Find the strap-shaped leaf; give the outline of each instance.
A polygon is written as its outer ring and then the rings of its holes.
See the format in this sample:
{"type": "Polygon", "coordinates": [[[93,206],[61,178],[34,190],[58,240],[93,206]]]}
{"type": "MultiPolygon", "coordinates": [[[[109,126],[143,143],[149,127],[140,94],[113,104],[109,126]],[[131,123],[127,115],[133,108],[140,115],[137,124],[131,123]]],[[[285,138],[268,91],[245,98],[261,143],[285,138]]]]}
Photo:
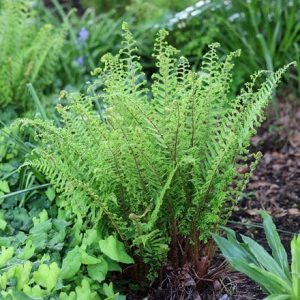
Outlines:
{"type": "Polygon", "coordinates": [[[271,295],[265,298],[264,300],[288,300],[290,299],[290,295],[282,294],[278,295],[277,293],[276,295],[274,294],[272,295],[271,295]]]}
{"type": "Polygon", "coordinates": [[[266,269],[266,270],[275,274],[280,277],[284,280],[286,281],[287,285],[290,285],[291,283],[289,279],[286,275],[284,271],[281,267],[275,260],[263,247],[253,240],[252,239],[245,236],[242,236],[243,241],[248,245],[250,250],[253,254],[261,266],[266,269]]]}
{"type": "Polygon", "coordinates": [[[265,232],[265,233],[268,243],[272,250],[272,255],[274,258],[284,271],[287,277],[290,277],[288,260],[287,258],[287,254],[281,242],[279,235],[273,222],[271,217],[264,211],[262,210],[260,213],[263,219],[263,224],[265,232]]]}
{"type": "Polygon", "coordinates": [[[250,278],[259,284],[263,289],[265,291],[270,294],[291,294],[291,289],[286,283],[286,282],[276,275],[261,268],[260,268],[253,264],[248,264],[241,260],[234,257],[233,256],[230,262],[233,267],[240,272],[244,273],[250,278]]]}
{"type": "Polygon", "coordinates": [[[230,264],[233,257],[234,257],[243,261],[246,263],[250,263],[252,260],[251,254],[248,253],[246,249],[245,249],[239,244],[237,240],[227,240],[227,239],[217,235],[213,234],[212,235],[214,239],[221,251],[224,257],[229,260],[230,264]]]}
{"type": "Polygon", "coordinates": [[[292,261],[291,268],[292,278],[292,282],[294,297],[293,299],[300,299],[300,233],[299,235],[294,237],[291,243],[292,261]]]}

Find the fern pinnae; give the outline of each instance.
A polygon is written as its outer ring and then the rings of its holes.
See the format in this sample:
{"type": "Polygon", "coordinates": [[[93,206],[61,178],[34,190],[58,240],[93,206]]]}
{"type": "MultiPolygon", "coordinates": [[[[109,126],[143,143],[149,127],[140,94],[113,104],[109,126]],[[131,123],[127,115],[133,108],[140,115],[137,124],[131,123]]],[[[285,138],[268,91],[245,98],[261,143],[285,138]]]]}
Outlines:
{"type": "Polygon", "coordinates": [[[175,176],[178,166],[175,165],[172,169],[168,176],[168,177],[159,195],[155,201],[154,209],[153,210],[149,218],[149,220],[147,224],[149,230],[151,230],[153,227],[158,218],[159,213],[165,196],[168,189],[169,189],[174,176],[175,176]]]}

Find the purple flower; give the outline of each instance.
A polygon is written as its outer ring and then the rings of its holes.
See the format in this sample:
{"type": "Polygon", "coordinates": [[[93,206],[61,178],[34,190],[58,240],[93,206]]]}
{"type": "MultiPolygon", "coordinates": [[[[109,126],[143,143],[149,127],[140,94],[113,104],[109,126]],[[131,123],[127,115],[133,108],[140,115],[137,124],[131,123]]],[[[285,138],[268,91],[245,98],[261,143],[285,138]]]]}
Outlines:
{"type": "Polygon", "coordinates": [[[81,56],[79,57],[78,57],[76,61],[78,63],[76,64],[83,65],[84,63],[84,58],[85,57],[81,56]]]}
{"type": "Polygon", "coordinates": [[[87,40],[89,33],[85,27],[83,27],[80,29],[79,36],[79,41],[83,43],[87,40]]]}

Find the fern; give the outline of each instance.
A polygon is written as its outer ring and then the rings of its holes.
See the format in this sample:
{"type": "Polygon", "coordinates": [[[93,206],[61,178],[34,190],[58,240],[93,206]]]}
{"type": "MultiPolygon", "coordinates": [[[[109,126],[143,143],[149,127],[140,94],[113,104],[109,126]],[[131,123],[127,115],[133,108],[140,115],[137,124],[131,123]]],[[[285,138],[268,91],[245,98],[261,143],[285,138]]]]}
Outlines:
{"type": "Polygon", "coordinates": [[[19,1],[3,0],[0,5],[0,42],[1,46],[0,51],[0,107],[2,108],[13,102],[19,109],[26,109],[30,107],[28,101],[28,93],[26,93],[26,84],[30,82],[34,84],[35,88],[40,90],[43,89],[52,82],[58,56],[62,49],[62,45],[64,40],[64,30],[55,32],[51,25],[47,24],[39,27],[34,16],[34,12],[29,6],[29,2],[24,0],[19,1]]]}
{"type": "Polygon", "coordinates": [[[222,62],[217,53],[218,44],[211,45],[208,53],[203,57],[202,70],[198,73],[191,71],[187,60],[183,57],[177,58],[177,50],[166,43],[167,32],[163,30],[158,33],[154,50],[158,71],[152,76],[153,82],[147,84],[138,56],[135,41],[125,23],[123,47],[116,56],[107,53],[102,59],[102,67],[96,70],[99,76],[89,89],[93,91],[102,90],[97,94],[63,94],[69,101],[68,106],[57,106],[64,126],[57,128],[51,122],[23,119],[16,123],[33,128],[37,133],[38,146],[35,152],[38,157],[26,163],[47,175],[62,197],[60,204],[68,207],[74,214],[85,218],[86,227],[96,227],[101,229],[103,235],[114,233],[125,242],[139,262],[141,258],[146,265],[136,267],[137,271],[143,273],[148,271],[151,278],[160,267],[168,261],[176,267],[190,262],[200,274],[200,262],[203,257],[210,259],[213,253],[210,232],[216,232],[219,225],[225,224],[234,205],[240,196],[261,154],[248,154],[249,140],[255,133],[255,128],[263,121],[264,109],[272,95],[273,89],[288,66],[267,75],[265,82],[257,87],[256,79],[264,73],[256,74],[236,99],[229,99],[227,95],[231,81],[232,59],[239,55],[239,51],[232,53],[222,62]],[[105,108],[99,116],[93,109],[93,101],[100,98],[105,108]],[[238,169],[248,167],[248,172],[241,174],[238,169]]]}

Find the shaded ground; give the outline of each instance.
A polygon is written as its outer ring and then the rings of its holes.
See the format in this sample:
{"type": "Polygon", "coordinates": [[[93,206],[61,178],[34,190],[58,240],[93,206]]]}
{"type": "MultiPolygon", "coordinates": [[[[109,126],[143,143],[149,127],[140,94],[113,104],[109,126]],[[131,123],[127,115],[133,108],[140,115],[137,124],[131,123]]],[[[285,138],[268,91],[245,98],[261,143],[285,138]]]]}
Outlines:
{"type": "MultiPolygon", "coordinates": [[[[299,232],[300,228],[300,108],[294,108],[286,104],[281,104],[280,114],[280,118],[273,123],[273,130],[266,130],[267,124],[262,129],[260,134],[253,139],[253,143],[256,149],[262,151],[264,155],[248,186],[245,197],[235,211],[231,220],[245,224],[250,223],[260,223],[261,221],[258,215],[258,211],[262,208],[267,210],[271,214],[285,244],[288,248],[292,233],[299,232]]],[[[254,235],[258,238],[263,238],[262,230],[258,228],[247,229],[247,227],[235,224],[235,228],[240,228],[239,231],[246,232],[250,235],[254,235]]]]}

